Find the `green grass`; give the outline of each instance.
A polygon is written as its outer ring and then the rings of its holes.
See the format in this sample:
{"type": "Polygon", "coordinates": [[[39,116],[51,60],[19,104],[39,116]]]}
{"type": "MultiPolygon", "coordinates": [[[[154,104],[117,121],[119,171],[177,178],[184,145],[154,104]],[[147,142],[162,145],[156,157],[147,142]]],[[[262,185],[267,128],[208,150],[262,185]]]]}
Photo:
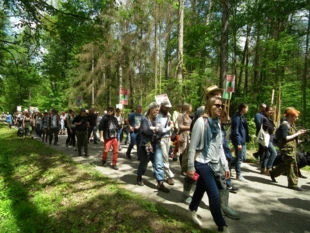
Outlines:
{"type": "Polygon", "coordinates": [[[172,212],[158,204],[154,203],[124,189],[114,180],[102,175],[91,166],[77,164],[69,157],[47,147],[37,140],[26,139],[22,140],[16,137],[16,130],[9,130],[6,125],[0,122],[0,233],[20,232],[24,233],[49,232],[63,233],[68,232],[95,232],[139,232],[143,233],[152,232],[189,232],[193,233],[208,232],[214,232],[214,230],[201,229],[192,224],[189,219],[172,212]]]}

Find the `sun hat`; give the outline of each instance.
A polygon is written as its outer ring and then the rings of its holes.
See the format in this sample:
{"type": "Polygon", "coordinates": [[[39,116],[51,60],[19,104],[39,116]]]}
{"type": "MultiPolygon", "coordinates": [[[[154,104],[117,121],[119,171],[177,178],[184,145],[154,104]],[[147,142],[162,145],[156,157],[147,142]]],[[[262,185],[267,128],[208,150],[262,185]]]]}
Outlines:
{"type": "Polygon", "coordinates": [[[221,91],[223,94],[223,89],[218,87],[217,85],[211,85],[213,86],[208,86],[210,87],[206,88],[205,93],[206,98],[208,98],[208,96],[212,93],[216,91],[221,91]]]}

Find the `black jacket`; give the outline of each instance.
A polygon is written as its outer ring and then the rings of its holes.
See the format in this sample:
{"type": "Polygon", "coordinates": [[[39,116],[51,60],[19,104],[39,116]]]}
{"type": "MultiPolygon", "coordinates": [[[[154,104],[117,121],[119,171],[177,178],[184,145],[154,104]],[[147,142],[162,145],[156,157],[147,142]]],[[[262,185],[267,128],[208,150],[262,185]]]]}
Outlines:
{"type": "Polygon", "coordinates": [[[115,116],[105,115],[104,115],[101,120],[99,126],[99,131],[103,131],[104,133],[104,139],[117,138],[118,131],[115,135],[111,135],[110,132],[109,128],[109,124],[110,120],[116,127],[117,132],[121,127],[118,123],[118,121],[116,117],[115,116]]]}

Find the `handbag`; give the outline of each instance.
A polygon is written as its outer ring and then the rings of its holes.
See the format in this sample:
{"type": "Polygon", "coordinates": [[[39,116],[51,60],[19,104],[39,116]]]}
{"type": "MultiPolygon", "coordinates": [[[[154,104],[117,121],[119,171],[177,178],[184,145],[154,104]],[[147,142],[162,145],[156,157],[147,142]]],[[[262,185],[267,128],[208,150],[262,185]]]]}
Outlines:
{"type": "Polygon", "coordinates": [[[262,145],[262,146],[267,147],[269,146],[270,136],[270,134],[266,131],[263,129],[263,124],[261,124],[261,127],[258,134],[257,138],[257,142],[262,145]]]}

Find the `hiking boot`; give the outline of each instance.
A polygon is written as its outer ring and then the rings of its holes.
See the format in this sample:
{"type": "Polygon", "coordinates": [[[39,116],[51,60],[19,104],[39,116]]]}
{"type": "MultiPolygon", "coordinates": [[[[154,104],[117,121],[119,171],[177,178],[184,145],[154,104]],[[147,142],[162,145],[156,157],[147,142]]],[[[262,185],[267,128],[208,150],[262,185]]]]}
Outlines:
{"type": "Polygon", "coordinates": [[[119,170],[118,166],[116,165],[112,165],[112,168],[115,170],[119,170]]]}
{"type": "Polygon", "coordinates": [[[103,167],[106,163],[106,161],[104,160],[102,160],[102,165],[103,167]]]}
{"type": "Polygon", "coordinates": [[[190,217],[193,222],[200,226],[202,225],[202,222],[198,219],[197,212],[195,211],[190,210],[190,208],[188,209],[189,211],[189,215],[190,217]]]}
{"type": "Polygon", "coordinates": [[[161,182],[158,182],[157,189],[160,191],[167,193],[171,192],[170,191],[169,189],[165,187],[163,181],[159,181],[161,182]]]}
{"type": "Polygon", "coordinates": [[[170,185],[174,185],[174,181],[173,178],[169,178],[165,181],[170,185]]]}
{"type": "Polygon", "coordinates": [[[296,191],[301,191],[303,190],[299,187],[295,186],[290,186],[287,188],[292,189],[296,191]]]}
{"type": "Polygon", "coordinates": [[[238,177],[237,175],[237,180],[238,180],[242,182],[246,183],[249,181],[247,180],[241,175],[239,175],[238,177]]]}

